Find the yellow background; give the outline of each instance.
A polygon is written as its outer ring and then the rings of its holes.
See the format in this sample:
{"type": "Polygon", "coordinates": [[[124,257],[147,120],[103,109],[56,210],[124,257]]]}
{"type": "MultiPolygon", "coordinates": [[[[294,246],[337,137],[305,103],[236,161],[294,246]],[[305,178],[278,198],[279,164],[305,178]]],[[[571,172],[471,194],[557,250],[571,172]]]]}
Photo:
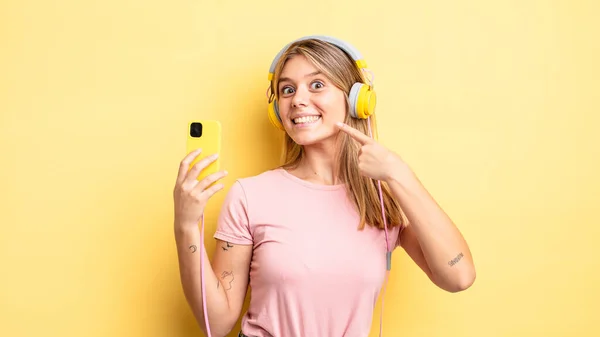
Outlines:
{"type": "MultiPolygon", "coordinates": [[[[172,227],[172,189],[180,159],[185,155],[185,123],[194,118],[220,119],[224,134],[222,166],[231,172],[225,182],[228,189],[235,178],[259,173],[278,163],[279,134],[269,123],[266,114],[267,71],[273,56],[290,40],[308,34],[329,34],[348,40],[361,50],[375,74],[381,141],[402,155],[465,234],[474,255],[478,274],[474,286],[464,293],[448,294],[434,287],[401,250],[396,252],[384,310],[384,336],[423,337],[599,336],[600,255],[594,244],[600,239],[596,209],[600,187],[599,82],[598,5],[596,1],[371,1],[239,1],[10,1],[0,3],[0,189],[0,336],[96,336],[109,337],[201,336],[187,306],[180,287],[172,227]]],[[[224,192],[212,199],[207,216],[207,249],[212,253],[214,224],[224,192]]],[[[372,336],[378,335],[379,302],[374,313],[372,336]]]]}

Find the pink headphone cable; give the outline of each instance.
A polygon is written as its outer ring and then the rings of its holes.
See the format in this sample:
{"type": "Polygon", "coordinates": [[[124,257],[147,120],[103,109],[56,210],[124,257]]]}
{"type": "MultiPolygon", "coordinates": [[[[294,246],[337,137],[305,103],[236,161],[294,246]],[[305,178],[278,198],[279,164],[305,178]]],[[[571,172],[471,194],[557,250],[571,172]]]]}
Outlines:
{"type": "Polygon", "coordinates": [[[208,313],[207,309],[205,288],[204,275],[204,249],[205,251],[204,242],[204,214],[201,217],[202,224],[200,240],[201,246],[201,274],[201,284],[202,300],[204,316],[205,324],[207,333],[207,337],[212,337],[211,333],[208,318],[208,313]]]}
{"type": "MultiPolygon", "coordinates": [[[[391,253],[389,241],[388,236],[387,224],[384,205],[383,196],[381,185],[381,181],[379,180],[377,181],[378,185],[379,195],[384,225],[385,236],[386,244],[386,269],[385,280],[382,294],[381,299],[380,327],[379,337],[383,336],[382,335],[383,315],[384,307],[384,300],[386,287],[390,269],[391,271],[391,253]]],[[[370,120],[369,116],[367,122],[368,126],[369,136],[373,138],[370,120]]]]}

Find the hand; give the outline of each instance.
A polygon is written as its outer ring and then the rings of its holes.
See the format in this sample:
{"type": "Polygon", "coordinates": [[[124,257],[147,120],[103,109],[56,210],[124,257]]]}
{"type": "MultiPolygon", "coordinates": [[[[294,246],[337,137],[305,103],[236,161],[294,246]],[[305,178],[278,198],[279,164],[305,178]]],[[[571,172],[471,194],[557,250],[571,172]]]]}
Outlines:
{"type": "Polygon", "coordinates": [[[175,219],[175,226],[180,228],[185,227],[197,227],[199,221],[203,213],[208,201],[213,195],[225,186],[221,183],[217,183],[211,186],[210,185],[227,175],[226,171],[217,172],[209,175],[200,181],[197,180],[198,174],[217,158],[217,153],[206,157],[196,163],[188,172],[190,163],[202,152],[198,149],[190,153],[181,161],[175,187],[173,193],[174,197],[175,219]]]}
{"type": "Polygon", "coordinates": [[[360,148],[358,155],[358,165],[361,174],[376,180],[388,181],[403,169],[408,167],[399,156],[360,131],[349,126],[343,123],[336,123],[340,130],[347,134],[359,144],[360,148]]]}

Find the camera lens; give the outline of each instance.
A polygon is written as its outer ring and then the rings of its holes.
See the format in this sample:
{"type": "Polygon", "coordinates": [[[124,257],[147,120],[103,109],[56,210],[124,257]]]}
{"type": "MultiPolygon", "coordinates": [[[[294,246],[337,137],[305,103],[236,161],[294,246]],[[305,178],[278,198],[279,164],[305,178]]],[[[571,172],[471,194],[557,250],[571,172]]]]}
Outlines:
{"type": "Polygon", "coordinates": [[[202,124],[200,123],[194,122],[196,123],[192,123],[190,127],[190,133],[191,137],[193,137],[198,138],[202,136],[202,124]]]}

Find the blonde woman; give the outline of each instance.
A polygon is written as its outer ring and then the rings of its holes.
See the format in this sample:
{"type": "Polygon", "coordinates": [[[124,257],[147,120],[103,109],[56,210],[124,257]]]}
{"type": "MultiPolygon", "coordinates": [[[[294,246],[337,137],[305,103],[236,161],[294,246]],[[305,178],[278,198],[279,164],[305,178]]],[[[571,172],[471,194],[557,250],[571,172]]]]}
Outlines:
{"type": "Polygon", "coordinates": [[[425,189],[409,166],[395,153],[376,141],[376,127],[374,119],[375,95],[364,69],[366,65],[359,52],[347,43],[331,37],[310,36],[291,42],[277,55],[270,69],[271,88],[269,117],[273,125],[285,132],[285,164],[255,176],[238,179],[229,190],[224,201],[214,236],[218,242],[212,263],[206,257],[198,227],[207,200],[224,186],[218,182],[226,172],[218,172],[198,183],[195,178],[208,162],[202,161],[188,172],[189,164],[198,153],[191,153],[182,160],[174,192],[175,204],[175,229],[182,283],[185,295],[203,331],[215,336],[228,335],[240,316],[248,287],[252,288],[249,309],[243,314],[240,336],[313,337],[368,336],[371,326],[373,309],[390,267],[391,251],[401,246],[436,286],[451,292],[466,290],[475,280],[475,270],[469,248],[458,229],[425,189]],[[200,256],[204,266],[204,286],[200,281],[200,256]]]}

